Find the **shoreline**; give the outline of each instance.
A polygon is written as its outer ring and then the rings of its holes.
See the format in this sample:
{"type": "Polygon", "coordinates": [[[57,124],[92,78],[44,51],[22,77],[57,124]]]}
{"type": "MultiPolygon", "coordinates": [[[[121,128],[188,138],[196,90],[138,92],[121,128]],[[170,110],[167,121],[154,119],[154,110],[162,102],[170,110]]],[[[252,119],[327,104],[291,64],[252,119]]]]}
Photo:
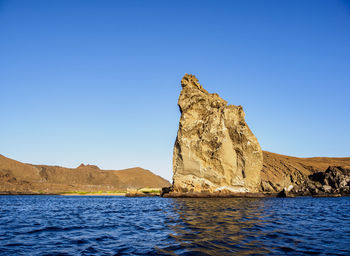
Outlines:
{"type": "Polygon", "coordinates": [[[3,195],[41,195],[70,196],[117,196],[132,197],[155,196],[161,196],[161,189],[157,188],[142,188],[140,189],[117,190],[86,191],[82,190],[60,191],[49,191],[35,190],[19,191],[11,190],[13,191],[4,190],[0,191],[0,196],[3,195]]]}
{"type": "Polygon", "coordinates": [[[19,195],[28,196],[125,196],[125,193],[104,193],[100,194],[90,193],[83,194],[75,193],[50,193],[46,194],[40,193],[7,193],[9,194],[2,193],[0,196],[21,196],[19,195]]]}
{"type": "MultiPolygon", "coordinates": [[[[102,194],[92,193],[83,194],[75,193],[69,193],[65,194],[58,194],[56,195],[63,196],[124,196],[127,194],[125,193],[100,193],[102,194]]],[[[49,195],[48,193],[47,195],[49,195]]]]}
{"type": "Polygon", "coordinates": [[[122,197],[152,197],[175,198],[249,198],[253,199],[274,198],[300,198],[305,197],[320,198],[349,197],[350,195],[346,194],[327,194],[319,195],[321,194],[311,195],[289,195],[285,197],[281,197],[276,193],[267,194],[259,193],[244,194],[244,193],[222,195],[194,194],[184,194],[170,195],[164,194],[166,195],[161,196],[157,194],[151,194],[143,193],[145,194],[137,193],[138,194],[130,193],[49,193],[45,194],[41,193],[0,193],[0,196],[22,196],[20,195],[27,196],[102,196],[107,197],[111,196],[122,197]]]}

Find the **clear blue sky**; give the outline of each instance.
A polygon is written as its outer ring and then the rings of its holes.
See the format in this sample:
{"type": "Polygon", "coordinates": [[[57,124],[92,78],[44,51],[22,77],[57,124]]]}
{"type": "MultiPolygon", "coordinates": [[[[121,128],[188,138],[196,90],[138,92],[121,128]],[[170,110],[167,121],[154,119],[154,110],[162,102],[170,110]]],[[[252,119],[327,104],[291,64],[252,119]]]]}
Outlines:
{"type": "Polygon", "coordinates": [[[231,104],[242,105],[246,113],[246,119],[264,150],[295,156],[350,156],[350,1],[304,1],[102,1],[46,0],[0,1],[0,154],[24,162],[76,167],[83,162],[97,165],[105,169],[119,169],[137,166],[149,169],[170,180],[172,176],[172,151],[180,116],[176,101],[181,90],[180,81],[185,72],[195,74],[208,92],[216,92],[231,104]]]}

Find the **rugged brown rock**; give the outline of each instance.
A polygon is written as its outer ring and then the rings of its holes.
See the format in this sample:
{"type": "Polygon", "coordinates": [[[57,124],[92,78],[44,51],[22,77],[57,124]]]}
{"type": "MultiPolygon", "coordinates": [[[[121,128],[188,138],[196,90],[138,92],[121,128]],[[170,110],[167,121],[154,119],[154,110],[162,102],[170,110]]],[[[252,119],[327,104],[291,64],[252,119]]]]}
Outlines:
{"type": "Polygon", "coordinates": [[[282,196],[331,194],[350,194],[350,170],[345,166],[350,166],[350,158],[300,158],[287,156],[261,151],[258,141],[245,123],[243,110],[241,106],[230,105],[216,94],[210,94],[202,87],[194,76],[186,74],[181,81],[182,89],[178,102],[181,114],[178,132],[174,148],[173,161],[173,186],[162,190],[165,197],[192,197],[265,196],[277,195],[282,196]]]}
{"type": "Polygon", "coordinates": [[[308,177],[312,182],[307,184],[309,188],[311,194],[329,193],[332,194],[350,194],[350,166],[330,166],[326,171],[322,172],[318,172],[313,174],[308,177]]]}
{"type": "Polygon", "coordinates": [[[124,170],[100,170],[96,165],[81,165],[77,168],[67,168],[56,166],[37,165],[25,164],[5,157],[0,154],[0,194],[52,194],[77,191],[82,192],[113,191],[125,191],[129,188],[138,189],[146,187],[155,188],[160,188],[171,185],[168,181],[154,174],[148,170],[136,167],[124,170]]]}
{"type": "Polygon", "coordinates": [[[186,74],[181,81],[182,89],[178,102],[181,113],[180,123],[174,148],[173,159],[173,185],[171,195],[186,193],[227,194],[227,193],[258,192],[261,182],[260,177],[263,161],[262,152],[259,144],[256,138],[249,128],[245,121],[245,114],[241,106],[227,105],[227,102],[221,98],[216,93],[212,94],[208,93],[199,83],[195,76],[186,74]]]}
{"type": "Polygon", "coordinates": [[[350,165],[350,158],[332,158],[326,157],[300,158],[282,155],[264,151],[263,153],[264,159],[264,163],[261,175],[261,191],[268,193],[278,193],[284,190],[286,194],[293,195],[306,195],[329,194],[335,194],[339,193],[344,194],[349,194],[350,178],[350,174],[349,167],[345,167],[350,165]]]}

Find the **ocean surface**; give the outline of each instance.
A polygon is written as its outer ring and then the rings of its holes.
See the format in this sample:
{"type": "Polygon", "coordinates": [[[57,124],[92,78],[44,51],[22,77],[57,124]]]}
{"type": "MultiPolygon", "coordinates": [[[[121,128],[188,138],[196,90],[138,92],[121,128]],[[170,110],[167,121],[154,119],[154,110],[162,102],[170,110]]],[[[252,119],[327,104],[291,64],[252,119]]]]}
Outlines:
{"type": "Polygon", "coordinates": [[[140,198],[85,196],[0,196],[0,255],[202,255],[303,255],[307,254],[322,255],[350,255],[350,197],[336,198],[276,198],[254,199],[217,199],[213,198],[203,199],[140,198]]]}

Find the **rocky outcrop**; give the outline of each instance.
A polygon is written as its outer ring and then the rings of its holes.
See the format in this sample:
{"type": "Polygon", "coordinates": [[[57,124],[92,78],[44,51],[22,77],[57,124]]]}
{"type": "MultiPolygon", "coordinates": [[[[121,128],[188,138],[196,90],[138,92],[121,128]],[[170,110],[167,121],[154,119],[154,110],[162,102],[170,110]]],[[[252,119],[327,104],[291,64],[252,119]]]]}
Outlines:
{"type": "Polygon", "coordinates": [[[339,166],[329,166],[326,171],[313,173],[312,175],[309,175],[302,186],[297,187],[291,191],[298,195],[303,195],[308,194],[320,196],[337,195],[350,195],[350,166],[345,167],[339,166]]]}
{"type": "Polygon", "coordinates": [[[340,166],[350,166],[350,158],[329,158],[325,157],[299,158],[261,151],[258,141],[248,127],[244,119],[244,113],[241,106],[230,105],[217,94],[210,94],[202,87],[194,76],[186,74],[181,81],[182,89],[178,102],[181,113],[181,117],[173,154],[173,186],[163,189],[162,195],[166,197],[216,197],[239,196],[278,196],[282,197],[304,195],[349,195],[349,168],[340,166]]]}
{"type": "Polygon", "coordinates": [[[318,188],[315,189],[317,189],[323,191],[321,192],[330,193],[339,193],[350,194],[350,166],[346,167],[336,166],[331,166],[324,172],[318,172],[313,174],[309,176],[310,179],[316,183],[318,183],[318,188]]]}
{"type": "Polygon", "coordinates": [[[94,165],[86,164],[88,165],[86,165],[82,163],[83,164],[81,164],[75,169],[87,169],[100,170],[100,168],[98,166],[94,165]]]}
{"type": "Polygon", "coordinates": [[[304,158],[300,158],[282,155],[264,151],[264,163],[261,175],[261,191],[267,194],[277,194],[282,197],[295,196],[322,196],[345,195],[349,195],[350,175],[350,158],[330,158],[324,157],[304,158]]]}
{"type": "Polygon", "coordinates": [[[258,192],[261,182],[260,177],[263,161],[262,151],[256,138],[245,121],[245,114],[241,106],[229,105],[217,93],[210,94],[201,86],[195,76],[186,74],[181,81],[182,89],[178,102],[181,113],[178,131],[173,154],[173,185],[169,196],[175,196],[180,194],[187,195],[192,193],[215,194],[258,192]]]}

